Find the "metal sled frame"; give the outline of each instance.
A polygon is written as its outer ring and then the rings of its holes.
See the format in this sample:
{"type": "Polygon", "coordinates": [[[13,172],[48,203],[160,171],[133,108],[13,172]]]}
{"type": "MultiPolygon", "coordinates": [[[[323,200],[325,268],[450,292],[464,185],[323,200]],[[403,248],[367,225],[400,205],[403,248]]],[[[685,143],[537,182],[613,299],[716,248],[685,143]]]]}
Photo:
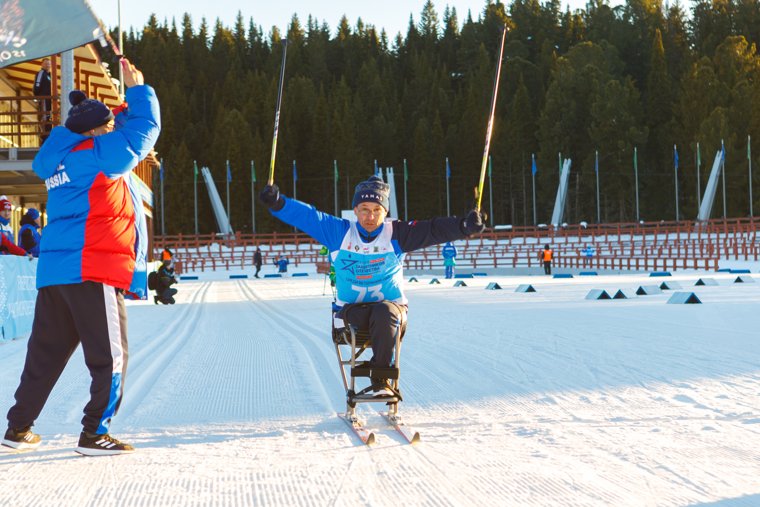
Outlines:
{"type": "Polygon", "coordinates": [[[371,367],[368,360],[360,360],[360,356],[366,351],[371,351],[371,339],[367,330],[360,330],[348,323],[342,323],[341,319],[337,319],[333,311],[332,318],[332,334],[342,378],[346,392],[347,405],[346,416],[352,419],[356,418],[355,410],[357,403],[383,403],[389,405],[388,414],[395,417],[398,412],[398,403],[403,400],[399,388],[399,373],[401,344],[406,328],[406,318],[405,314],[397,332],[392,364],[386,368],[371,367]],[[356,377],[372,377],[388,379],[394,395],[378,396],[373,396],[371,380],[369,386],[357,392],[356,383],[356,377]]]}

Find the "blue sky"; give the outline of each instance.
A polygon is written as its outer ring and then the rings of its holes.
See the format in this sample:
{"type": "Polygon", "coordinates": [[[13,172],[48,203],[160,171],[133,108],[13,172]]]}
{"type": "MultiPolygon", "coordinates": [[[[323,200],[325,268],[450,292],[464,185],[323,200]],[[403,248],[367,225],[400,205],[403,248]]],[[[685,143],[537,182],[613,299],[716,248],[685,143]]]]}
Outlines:
{"type": "MultiPolygon", "coordinates": [[[[142,28],[152,12],[156,14],[159,20],[176,18],[179,23],[184,12],[190,12],[196,27],[204,15],[212,26],[218,16],[227,27],[233,24],[238,11],[242,12],[247,25],[248,19],[253,17],[255,23],[262,27],[266,35],[274,24],[283,29],[289,24],[292,14],[297,13],[304,24],[310,13],[321,22],[326,21],[331,29],[335,29],[342,15],[346,14],[351,25],[355,25],[357,18],[361,17],[365,23],[385,28],[391,38],[399,31],[405,33],[411,13],[416,21],[426,0],[331,0],[327,3],[303,0],[289,0],[277,2],[255,0],[246,2],[223,0],[121,0],[122,24],[127,31],[129,26],[142,28]]],[[[470,9],[475,20],[485,5],[485,0],[433,0],[440,18],[446,6],[455,7],[461,24],[470,9]]],[[[95,12],[109,28],[117,26],[118,14],[118,0],[89,0],[95,12]]],[[[585,0],[568,0],[572,9],[585,7],[585,0]]],[[[620,0],[612,0],[611,4],[619,4],[620,0]]]]}

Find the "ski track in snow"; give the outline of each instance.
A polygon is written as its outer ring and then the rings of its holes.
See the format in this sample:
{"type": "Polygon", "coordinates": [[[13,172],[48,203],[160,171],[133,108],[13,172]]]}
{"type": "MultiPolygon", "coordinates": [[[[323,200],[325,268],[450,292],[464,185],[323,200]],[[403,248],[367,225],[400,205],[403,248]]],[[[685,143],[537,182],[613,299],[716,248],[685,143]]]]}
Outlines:
{"type": "MultiPolygon", "coordinates": [[[[703,274],[692,272],[674,278],[701,298],[705,305],[665,305],[669,293],[618,301],[586,301],[585,294],[592,288],[630,290],[654,283],[643,275],[606,276],[569,282],[538,277],[496,277],[468,280],[468,286],[409,284],[410,320],[401,355],[402,416],[423,435],[421,444],[411,447],[374,411],[385,406],[360,405],[358,410],[377,435],[376,445],[365,447],[335,414],[345,410],[345,398],[330,331],[330,303],[321,278],[208,281],[181,283],[176,306],[129,303],[130,354],[124,402],[112,426],[113,434],[139,448],[134,455],[85,459],[74,453],[82,411],[88,397],[89,378],[80,349],[71,358],[35,427],[45,440],[37,452],[17,453],[0,450],[0,506],[61,506],[438,505],[685,506],[727,501],[732,505],[760,505],[760,347],[758,343],[760,284],[727,286],[733,277],[709,274],[724,284],[718,287],[687,287],[703,274]],[[512,292],[519,283],[532,283],[539,291],[531,295],[512,292]],[[505,291],[483,291],[488,281],[497,281],[505,291]]],[[[10,407],[24,360],[26,340],[0,344],[0,399],[3,411],[10,407]]]]}

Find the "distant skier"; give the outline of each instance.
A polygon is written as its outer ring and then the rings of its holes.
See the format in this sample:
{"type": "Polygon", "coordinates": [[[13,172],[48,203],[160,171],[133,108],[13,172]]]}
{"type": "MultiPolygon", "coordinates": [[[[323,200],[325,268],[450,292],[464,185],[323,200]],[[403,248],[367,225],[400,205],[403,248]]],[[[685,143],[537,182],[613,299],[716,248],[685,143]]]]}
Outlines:
{"type": "Polygon", "coordinates": [[[546,275],[551,275],[551,271],[553,256],[553,252],[548,244],[546,244],[544,249],[539,255],[539,260],[543,262],[544,271],[546,275]]]}
{"type": "MultiPolygon", "coordinates": [[[[316,210],[313,206],[280,195],[277,185],[266,186],[259,195],[262,203],[269,207],[272,214],[284,222],[303,231],[328,248],[332,262],[335,267],[338,313],[340,318],[360,329],[368,329],[371,335],[373,355],[371,364],[378,367],[390,367],[397,334],[406,318],[408,302],[403,291],[403,257],[404,253],[478,234],[485,229],[482,213],[474,209],[465,218],[451,217],[406,222],[387,218],[390,186],[375,175],[356,185],[353,201],[353,209],[358,221],[343,219],[316,210]]],[[[394,395],[387,379],[372,378],[372,386],[377,396],[394,395]]]]}
{"type": "Polygon", "coordinates": [[[454,276],[454,270],[456,263],[457,249],[451,242],[447,242],[442,250],[442,255],[444,259],[445,273],[445,279],[452,279],[454,276]]]}

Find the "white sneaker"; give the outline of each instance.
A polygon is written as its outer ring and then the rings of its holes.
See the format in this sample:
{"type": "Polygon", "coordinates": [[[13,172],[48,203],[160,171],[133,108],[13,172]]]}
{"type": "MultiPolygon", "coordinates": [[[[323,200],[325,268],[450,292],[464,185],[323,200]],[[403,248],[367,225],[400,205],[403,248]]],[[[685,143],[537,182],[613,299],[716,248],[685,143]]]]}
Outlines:
{"type": "Polygon", "coordinates": [[[393,391],[390,386],[386,383],[384,386],[376,388],[372,394],[373,397],[391,397],[395,395],[393,391]]]}

